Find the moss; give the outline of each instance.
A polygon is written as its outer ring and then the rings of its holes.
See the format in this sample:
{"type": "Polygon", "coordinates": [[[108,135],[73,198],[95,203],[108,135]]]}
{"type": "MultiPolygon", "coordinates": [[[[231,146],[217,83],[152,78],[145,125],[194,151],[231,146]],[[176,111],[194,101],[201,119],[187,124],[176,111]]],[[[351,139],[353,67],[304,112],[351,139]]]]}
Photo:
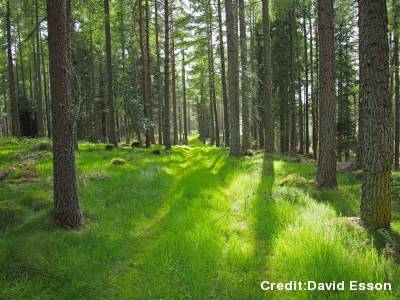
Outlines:
{"type": "Polygon", "coordinates": [[[115,146],[114,148],[114,145],[110,144],[108,144],[105,146],[105,150],[112,151],[110,150],[114,150],[115,146]]]}
{"type": "Polygon", "coordinates": [[[126,160],[125,160],[121,158],[114,158],[111,160],[111,164],[113,165],[122,166],[120,165],[125,165],[127,163],[126,160]]]}
{"type": "Polygon", "coordinates": [[[310,187],[311,183],[311,182],[302,176],[298,174],[294,173],[288,175],[280,181],[280,186],[291,186],[301,188],[306,188],[310,187]]]}
{"type": "Polygon", "coordinates": [[[38,177],[38,171],[35,165],[24,165],[17,173],[16,177],[19,179],[33,179],[38,177]]]}
{"type": "Polygon", "coordinates": [[[3,201],[1,202],[0,203],[0,231],[5,230],[12,226],[22,222],[23,216],[23,211],[21,207],[15,203],[10,201],[3,201]]]}

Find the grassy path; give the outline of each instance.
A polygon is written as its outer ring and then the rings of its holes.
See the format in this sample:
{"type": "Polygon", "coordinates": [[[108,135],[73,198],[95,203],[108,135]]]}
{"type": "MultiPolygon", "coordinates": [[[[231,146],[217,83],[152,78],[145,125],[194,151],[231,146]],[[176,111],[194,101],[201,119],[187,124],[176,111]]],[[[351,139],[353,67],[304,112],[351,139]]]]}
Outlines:
{"type": "Polygon", "coordinates": [[[161,212],[146,222],[145,229],[138,227],[136,233],[139,247],[131,260],[134,267],[129,267],[117,280],[120,284],[118,298],[150,299],[241,299],[282,298],[339,299],[395,299],[392,293],[343,292],[329,293],[324,292],[268,293],[261,291],[259,284],[262,280],[280,281],[301,280],[339,281],[343,280],[378,281],[394,280],[399,268],[380,256],[368,241],[367,234],[339,216],[332,207],[315,199],[322,195],[304,191],[307,180],[300,176],[294,182],[295,186],[279,187],[276,183],[294,170],[305,176],[310,175],[310,167],[279,161],[264,161],[262,156],[241,161],[230,159],[220,150],[202,147],[188,151],[187,164],[177,183],[168,194],[161,212]],[[364,271],[372,267],[372,272],[364,271]]]}
{"type": "MultiPolygon", "coordinates": [[[[348,218],[357,215],[359,182],[347,176],[339,175],[340,188],[333,190],[316,190],[311,182],[316,173],[313,164],[288,162],[283,160],[264,160],[262,154],[240,160],[228,158],[225,150],[193,144],[189,147],[175,147],[172,152],[154,156],[150,150],[133,150],[126,148],[111,152],[105,151],[99,146],[83,144],[78,156],[78,167],[80,183],[80,197],[87,224],[81,232],[68,232],[52,229],[48,222],[51,205],[51,185],[48,179],[51,172],[51,162],[47,157],[36,164],[40,174],[38,181],[17,188],[0,182],[0,202],[10,198],[23,208],[24,220],[18,225],[0,234],[0,299],[339,299],[399,299],[400,275],[399,265],[374,246],[368,233],[348,218]],[[391,282],[394,290],[390,292],[265,292],[260,289],[261,280],[277,282],[316,280],[323,282],[356,280],[366,282],[391,282]],[[110,160],[117,156],[126,159],[128,164],[122,167],[110,166],[110,160]],[[40,210],[32,210],[38,204],[42,205],[40,210]]],[[[398,225],[399,213],[395,205],[394,228],[398,225]]]]}

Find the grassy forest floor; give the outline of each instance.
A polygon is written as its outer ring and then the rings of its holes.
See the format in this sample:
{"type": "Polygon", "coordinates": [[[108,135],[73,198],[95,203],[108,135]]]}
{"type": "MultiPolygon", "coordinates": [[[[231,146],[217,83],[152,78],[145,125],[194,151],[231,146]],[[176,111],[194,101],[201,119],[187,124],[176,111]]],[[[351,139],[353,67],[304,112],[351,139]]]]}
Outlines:
{"type": "Polygon", "coordinates": [[[260,154],[240,160],[229,158],[227,150],[204,146],[194,139],[189,147],[177,146],[170,153],[152,154],[153,149],[135,149],[125,146],[109,151],[102,145],[80,144],[77,159],[80,202],[86,225],[80,232],[70,232],[53,228],[51,222],[52,194],[52,170],[51,155],[43,141],[9,139],[0,141],[0,170],[16,166],[16,170],[0,180],[0,299],[293,299],[399,299],[400,273],[397,242],[400,231],[400,175],[394,173],[395,192],[392,230],[368,233],[352,219],[358,215],[360,182],[358,173],[338,175],[339,188],[332,190],[318,190],[312,185],[315,174],[315,162],[304,157],[300,163],[281,158],[266,159],[260,154]],[[394,292],[381,292],[265,292],[260,289],[261,280],[284,282],[291,280],[391,282],[394,292]],[[121,158],[127,162],[123,165],[112,165],[112,158],[121,158]]]}

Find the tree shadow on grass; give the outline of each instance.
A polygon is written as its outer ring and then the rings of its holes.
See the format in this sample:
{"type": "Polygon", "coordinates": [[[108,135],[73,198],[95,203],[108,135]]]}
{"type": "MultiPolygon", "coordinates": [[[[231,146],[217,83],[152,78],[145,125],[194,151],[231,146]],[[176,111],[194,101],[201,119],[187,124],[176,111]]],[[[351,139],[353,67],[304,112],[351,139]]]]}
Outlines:
{"type": "Polygon", "coordinates": [[[220,185],[216,181],[216,176],[210,171],[208,163],[213,162],[213,158],[209,157],[206,162],[199,164],[186,172],[178,184],[169,211],[160,222],[156,230],[150,238],[146,252],[139,263],[137,270],[131,271],[129,276],[134,280],[130,282],[125,281],[124,286],[131,285],[129,295],[134,294],[143,299],[147,297],[156,298],[180,299],[187,298],[204,299],[216,296],[215,283],[217,279],[226,238],[226,215],[229,211],[230,204],[227,200],[220,185]]]}

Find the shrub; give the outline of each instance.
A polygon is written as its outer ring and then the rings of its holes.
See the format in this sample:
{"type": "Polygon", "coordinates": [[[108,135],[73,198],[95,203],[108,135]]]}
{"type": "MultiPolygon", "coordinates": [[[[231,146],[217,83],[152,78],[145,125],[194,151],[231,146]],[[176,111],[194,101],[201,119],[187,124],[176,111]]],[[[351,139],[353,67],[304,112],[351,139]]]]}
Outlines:
{"type": "Polygon", "coordinates": [[[155,155],[161,155],[161,153],[160,149],[156,149],[151,152],[155,155]]]}
{"type": "Polygon", "coordinates": [[[140,142],[133,142],[131,145],[132,148],[141,148],[142,146],[140,142]]]}
{"type": "Polygon", "coordinates": [[[9,201],[4,201],[0,202],[0,230],[5,230],[12,226],[17,224],[21,222],[23,217],[23,213],[22,208],[13,202],[9,201]]]}

